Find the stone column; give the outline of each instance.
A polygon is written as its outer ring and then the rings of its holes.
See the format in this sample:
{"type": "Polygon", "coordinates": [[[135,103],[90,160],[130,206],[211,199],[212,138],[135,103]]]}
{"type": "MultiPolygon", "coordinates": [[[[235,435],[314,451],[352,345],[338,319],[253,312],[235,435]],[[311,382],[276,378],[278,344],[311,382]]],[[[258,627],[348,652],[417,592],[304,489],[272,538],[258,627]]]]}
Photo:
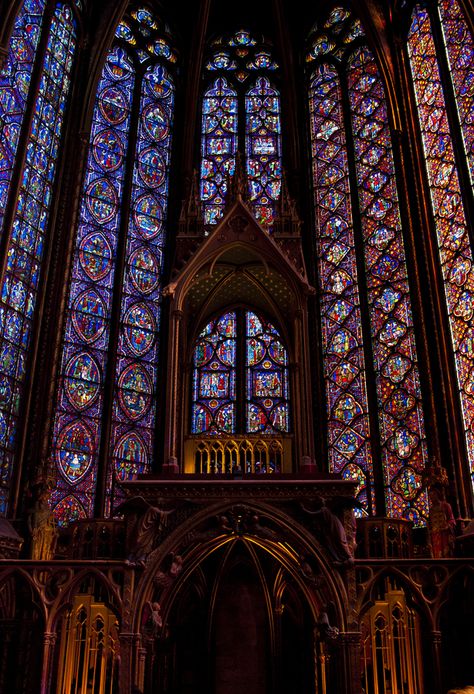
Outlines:
{"type": "Polygon", "coordinates": [[[433,694],[442,694],[442,686],[441,663],[441,654],[442,632],[434,630],[432,632],[432,659],[433,667],[432,676],[433,694]]]}
{"type": "Polygon", "coordinates": [[[344,672],[342,676],[344,684],[343,691],[347,694],[361,694],[361,660],[360,656],[361,640],[361,632],[341,632],[338,637],[338,643],[344,663],[344,672]]]}
{"type": "Polygon", "coordinates": [[[180,365],[181,339],[181,331],[183,312],[179,310],[173,310],[171,319],[172,323],[170,333],[170,361],[167,388],[168,416],[167,426],[168,434],[166,443],[167,447],[167,462],[163,463],[163,473],[179,473],[178,454],[178,440],[177,436],[178,416],[178,401],[181,396],[181,389],[179,369],[180,365]]]}
{"type": "Polygon", "coordinates": [[[120,647],[119,676],[118,690],[119,694],[130,694],[132,682],[132,659],[134,639],[135,635],[129,632],[124,632],[119,634],[120,647]]]}
{"type": "Polygon", "coordinates": [[[43,657],[41,681],[41,694],[49,694],[52,674],[52,665],[57,634],[53,632],[45,632],[43,639],[43,657]]]}

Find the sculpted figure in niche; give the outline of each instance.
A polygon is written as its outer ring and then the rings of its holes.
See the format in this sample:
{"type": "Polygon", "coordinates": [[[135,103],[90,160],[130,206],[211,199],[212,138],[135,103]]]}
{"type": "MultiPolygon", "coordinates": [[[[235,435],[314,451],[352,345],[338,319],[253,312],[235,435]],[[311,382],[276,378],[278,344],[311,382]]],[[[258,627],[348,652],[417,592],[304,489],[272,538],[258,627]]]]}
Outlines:
{"type": "Polygon", "coordinates": [[[429,522],[430,535],[433,558],[452,557],[453,553],[455,541],[455,530],[456,524],[451,505],[446,500],[443,486],[433,486],[429,490],[430,503],[429,522]]]}
{"type": "Polygon", "coordinates": [[[27,525],[31,538],[31,558],[37,560],[49,560],[53,559],[58,535],[58,531],[55,522],[51,509],[48,504],[48,500],[50,491],[46,485],[41,485],[38,490],[36,498],[27,516],[27,525]]]}
{"type": "Polygon", "coordinates": [[[301,502],[301,507],[306,513],[319,519],[324,530],[324,542],[333,559],[335,564],[344,565],[348,566],[352,564],[354,560],[354,548],[348,541],[345,529],[343,524],[336,514],[331,511],[326,505],[323,499],[318,502],[319,507],[314,510],[309,509],[301,502]]]}
{"type": "Polygon", "coordinates": [[[130,545],[131,551],[127,560],[127,564],[135,566],[144,566],[148,556],[155,547],[157,541],[163,530],[166,528],[168,516],[173,513],[175,509],[167,510],[163,509],[158,506],[153,506],[141,497],[137,497],[122,505],[121,511],[134,506],[137,510],[137,515],[130,539],[130,545]]]}

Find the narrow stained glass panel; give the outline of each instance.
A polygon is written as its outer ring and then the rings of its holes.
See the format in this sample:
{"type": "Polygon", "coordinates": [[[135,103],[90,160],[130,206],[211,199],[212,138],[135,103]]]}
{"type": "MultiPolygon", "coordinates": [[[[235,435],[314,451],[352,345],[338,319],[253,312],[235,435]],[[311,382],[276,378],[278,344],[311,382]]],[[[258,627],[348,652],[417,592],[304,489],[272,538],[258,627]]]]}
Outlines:
{"type": "Polygon", "coordinates": [[[0,239],[3,228],[5,210],[7,203],[10,183],[15,161],[15,157],[29,91],[36,50],[41,32],[41,26],[44,7],[44,0],[26,0],[17,16],[10,41],[9,49],[4,66],[0,73],[0,239]]]}
{"type": "Polygon", "coordinates": [[[237,99],[235,90],[229,86],[225,78],[218,78],[206,92],[203,101],[203,110],[201,152],[202,156],[201,169],[201,197],[205,224],[214,224],[222,217],[225,205],[225,197],[229,181],[235,170],[235,159],[237,148],[237,99]]]}
{"type": "Polygon", "coordinates": [[[343,477],[357,481],[357,498],[366,507],[374,506],[373,489],[373,472],[360,306],[346,145],[339,78],[334,68],[323,64],[316,72],[311,82],[310,107],[314,191],[318,222],[317,237],[317,260],[319,269],[323,348],[328,412],[329,466],[331,471],[342,473],[343,477]]]}
{"type": "Polygon", "coordinates": [[[474,279],[473,258],[462,200],[461,191],[440,75],[428,12],[418,5],[414,11],[408,39],[408,49],[428,174],[443,278],[453,346],[460,397],[464,421],[467,453],[473,477],[474,473],[474,329],[472,322],[474,310],[474,279]]]}
{"type": "Polygon", "coordinates": [[[266,228],[271,227],[274,219],[276,204],[280,194],[282,173],[281,156],[280,96],[277,90],[273,88],[267,78],[261,76],[247,93],[245,101],[246,121],[246,139],[247,173],[249,181],[250,200],[256,217],[259,223],[266,228]]]}
{"type": "Polygon", "coordinates": [[[474,88],[474,41],[459,3],[455,0],[442,0],[439,5],[442,21],[441,25],[443,30],[451,74],[465,147],[466,154],[471,178],[471,184],[474,185],[474,119],[473,110],[474,88]]]}
{"type": "Polygon", "coordinates": [[[148,69],[143,79],[140,109],[140,119],[131,193],[131,212],[129,223],[121,309],[121,319],[117,355],[117,362],[112,431],[110,447],[114,470],[109,470],[107,496],[112,499],[112,508],[121,494],[115,485],[150,469],[156,406],[155,394],[157,382],[159,350],[158,335],[160,323],[161,281],[162,260],[164,251],[173,111],[174,87],[169,74],[161,65],[148,69]]]}
{"type": "Polygon", "coordinates": [[[387,512],[389,516],[409,518],[418,526],[426,521],[428,509],[426,493],[421,487],[421,474],[425,466],[427,455],[413,324],[404,248],[386,103],[382,83],[375,60],[368,49],[362,47],[354,53],[349,63],[348,75],[358,192],[363,234],[367,288],[377,392],[379,405],[378,415],[387,512]]]}
{"type": "Polygon", "coordinates": [[[59,521],[66,522],[78,517],[92,515],[95,492],[103,399],[103,381],[108,359],[109,332],[115,269],[115,260],[121,216],[120,210],[125,172],[125,156],[129,134],[130,114],[134,82],[134,71],[131,63],[121,48],[115,48],[108,55],[99,85],[93,118],[88,159],[83,189],[68,305],[61,371],[62,377],[53,432],[53,453],[57,474],[57,485],[50,502],[59,521]]]}
{"type": "MultiPolygon", "coordinates": [[[[30,135],[28,140],[7,254],[7,260],[0,297],[0,465],[2,486],[7,487],[10,480],[20,406],[24,383],[40,274],[40,269],[60,141],[69,88],[76,38],[75,24],[71,9],[66,5],[58,4],[52,17],[40,80],[39,89],[34,106],[30,135]]],[[[32,33],[37,31],[33,22],[32,33]]],[[[5,499],[5,488],[1,493],[5,499]]]]}
{"type": "Polygon", "coordinates": [[[193,434],[206,434],[210,435],[235,433],[236,427],[236,344],[237,331],[236,324],[236,316],[235,312],[229,312],[217,319],[210,322],[200,334],[193,355],[193,386],[192,419],[191,430],[193,434]]]}
{"type": "Polygon", "coordinates": [[[255,313],[248,311],[246,316],[246,428],[248,433],[257,433],[270,434],[289,431],[289,415],[288,356],[278,331],[269,323],[258,317],[255,313]]]}

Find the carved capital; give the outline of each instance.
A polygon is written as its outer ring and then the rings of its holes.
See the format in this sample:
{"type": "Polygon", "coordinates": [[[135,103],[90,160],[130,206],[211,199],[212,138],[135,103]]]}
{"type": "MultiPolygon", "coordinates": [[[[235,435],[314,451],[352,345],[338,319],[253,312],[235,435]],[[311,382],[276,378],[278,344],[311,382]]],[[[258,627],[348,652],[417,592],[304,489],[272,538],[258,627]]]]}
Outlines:
{"type": "Polygon", "coordinates": [[[57,639],[57,634],[54,632],[45,632],[43,636],[44,645],[47,647],[54,647],[55,644],[57,639]]]}

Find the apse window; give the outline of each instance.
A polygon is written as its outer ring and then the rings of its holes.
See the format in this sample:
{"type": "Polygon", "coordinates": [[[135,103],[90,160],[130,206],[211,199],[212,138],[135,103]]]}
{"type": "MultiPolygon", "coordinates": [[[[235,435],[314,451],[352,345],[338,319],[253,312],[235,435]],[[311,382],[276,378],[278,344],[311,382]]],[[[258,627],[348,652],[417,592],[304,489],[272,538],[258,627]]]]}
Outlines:
{"type": "Polygon", "coordinates": [[[200,191],[205,224],[211,226],[217,224],[224,214],[228,189],[235,172],[238,153],[245,155],[245,170],[249,203],[258,222],[270,231],[275,216],[276,204],[280,194],[282,173],[281,152],[280,96],[274,82],[278,64],[272,59],[270,47],[264,47],[264,40],[258,41],[246,31],[242,30],[229,37],[216,39],[212,44],[205,70],[206,87],[203,95],[202,120],[200,191]]]}
{"type": "Polygon", "coordinates": [[[199,334],[193,350],[192,415],[191,433],[214,436],[240,433],[271,435],[289,432],[289,400],[288,355],[279,332],[270,322],[252,311],[238,311],[228,312],[209,322],[199,334]]]}

